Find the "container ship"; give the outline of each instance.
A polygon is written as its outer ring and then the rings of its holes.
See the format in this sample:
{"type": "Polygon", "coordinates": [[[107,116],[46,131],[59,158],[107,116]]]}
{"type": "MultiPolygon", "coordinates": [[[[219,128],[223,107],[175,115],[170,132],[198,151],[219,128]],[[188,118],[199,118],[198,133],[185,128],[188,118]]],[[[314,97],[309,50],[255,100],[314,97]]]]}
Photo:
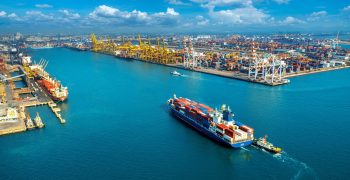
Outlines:
{"type": "Polygon", "coordinates": [[[59,81],[54,79],[45,71],[41,65],[32,65],[34,66],[30,66],[30,67],[34,73],[34,77],[38,84],[48,93],[52,100],[61,102],[66,100],[68,96],[68,88],[63,86],[59,81]]]}
{"type": "Polygon", "coordinates": [[[196,130],[213,140],[223,145],[234,148],[238,148],[246,146],[251,145],[254,139],[254,129],[244,124],[233,119],[233,114],[229,107],[224,104],[220,110],[214,109],[203,104],[198,103],[189,99],[180,97],[181,98],[177,98],[175,94],[174,97],[168,100],[168,104],[170,107],[172,113],[180,120],[184,122],[196,130]]]}

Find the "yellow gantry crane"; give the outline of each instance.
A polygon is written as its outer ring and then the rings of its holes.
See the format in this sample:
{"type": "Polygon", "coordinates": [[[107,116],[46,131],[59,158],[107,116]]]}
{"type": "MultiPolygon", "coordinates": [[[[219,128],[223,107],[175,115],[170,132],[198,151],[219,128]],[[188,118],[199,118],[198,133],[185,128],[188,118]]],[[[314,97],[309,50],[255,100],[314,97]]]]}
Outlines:
{"type": "Polygon", "coordinates": [[[164,40],[162,38],[162,45],[160,45],[159,38],[156,38],[156,45],[152,47],[151,39],[148,37],[146,43],[142,41],[140,33],[137,38],[139,45],[134,45],[130,40],[126,42],[123,36],[122,38],[122,43],[118,46],[111,38],[106,41],[99,41],[94,34],[91,34],[92,51],[99,52],[110,54],[113,54],[121,57],[138,59],[144,61],[163,64],[171,64],[182,61],[182,55],[180,51],[174,51],[166,47],[164,40]]]}
{"type": "Polygon", "coordinates": [[[102,45],[103,43],[98,41],[94,33],[92,33],[91,36],[92,50],[96,52],[98,52],[102,50],[102,45]]]}

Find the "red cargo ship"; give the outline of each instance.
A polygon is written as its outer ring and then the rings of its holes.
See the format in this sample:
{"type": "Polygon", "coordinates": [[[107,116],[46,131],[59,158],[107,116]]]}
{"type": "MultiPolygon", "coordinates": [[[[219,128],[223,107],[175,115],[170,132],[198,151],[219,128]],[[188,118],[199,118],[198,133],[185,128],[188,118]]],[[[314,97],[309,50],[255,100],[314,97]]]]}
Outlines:
{"type": "Polygon", "coordinates": [[[40,79],[36,81],[45,89],[53,100],[58,101],[63,101],[67,99],[68,95],[68,89],[67,87],[63,87],[59,82],[50,78],[48,79],[40,79]]]}
{"type": "MultiPolygon", "coordinates": [[[[34,76],[39,85],[43,88],[54,101],[64,101],[67,99],[68,95],[68,88],[63,86],[62,85],[59,81],[54,79],[50,77],[49,73],[46,72],[43,67],[46,67],[42,65],[32,65],[30,67],[34,74],[34,76]]],[[[46,63],[46,65],[47,65],[46,61],[44,64],[46,63]]]]}

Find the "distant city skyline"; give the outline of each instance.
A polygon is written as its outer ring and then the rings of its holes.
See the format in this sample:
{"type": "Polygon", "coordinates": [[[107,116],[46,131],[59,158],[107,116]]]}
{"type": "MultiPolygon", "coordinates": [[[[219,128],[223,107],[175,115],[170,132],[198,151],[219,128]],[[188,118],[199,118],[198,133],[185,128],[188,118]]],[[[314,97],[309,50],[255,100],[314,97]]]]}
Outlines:
{"type": "Polygon", "coordinates": [[[51,0],[30,2],[18,0],[3,0],[0,6],[0,34],[19,32],[26,34],[31,33],[41,33],[45,34],[62,33],[69,33],[74,34],[95,32],[100,33],[182,33],[193,32],[214,33],[237,32],[321,32],[350,31],[350,3],[342,0],[329,1],[325,0],[311,0],[307,1],[291,0],[154,0],[150,1],[134,0],[127,1],[113,0],[109,1],[105,0],[93,1],[76,0],[74,1],[65,0],[55,1],[51,0]]]}

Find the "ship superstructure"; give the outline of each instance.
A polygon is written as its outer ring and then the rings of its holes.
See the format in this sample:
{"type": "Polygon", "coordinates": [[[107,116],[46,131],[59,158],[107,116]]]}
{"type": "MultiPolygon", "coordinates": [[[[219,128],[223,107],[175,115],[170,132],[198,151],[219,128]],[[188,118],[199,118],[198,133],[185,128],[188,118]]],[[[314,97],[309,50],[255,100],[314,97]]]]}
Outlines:
{"type": "Polygon", "coordinates": [[[178,98],[174,95],[175,96],[167,101],[169,105],[173,114],[178,118],[198,131],[212,139],[222,144],[235,148],[243,147],[251,144],[254,138],[254,130],[246,125],[233,119],[233,114],[229,106],[222,105],[220,110],[214,109],[208,106],[196,102],[186,98],[178,98]]]}

